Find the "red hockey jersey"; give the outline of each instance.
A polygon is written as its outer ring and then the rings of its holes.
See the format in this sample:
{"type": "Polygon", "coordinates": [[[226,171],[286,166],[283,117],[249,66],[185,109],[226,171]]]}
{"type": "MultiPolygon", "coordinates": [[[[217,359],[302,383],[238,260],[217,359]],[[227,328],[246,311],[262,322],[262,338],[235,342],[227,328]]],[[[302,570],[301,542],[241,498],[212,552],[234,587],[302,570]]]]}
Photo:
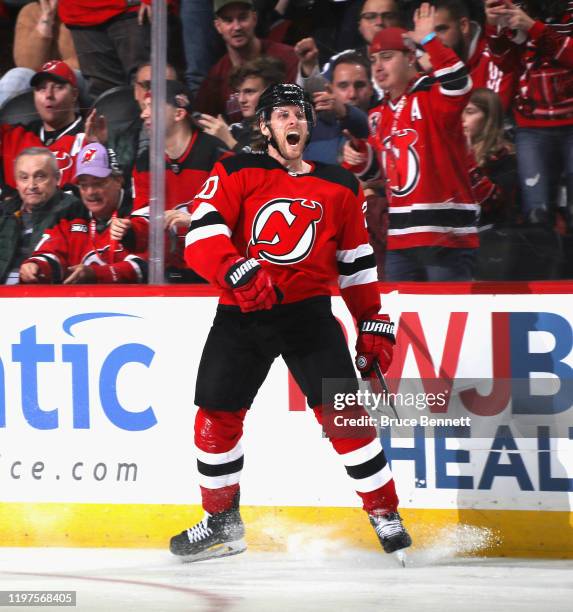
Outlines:
{"type": "Polygon", "coordinates": [[[515,119],[519,127],[553,127],[573,125],[573,2],[569,0],[566,10],[561,19],[546,23],[536,21],[525,37],[521,32],[517,33],[504,28],[499,31],[495,26],[487,25],[486,32],[493,59],[503,71],[516,73],[519,77],[519,94],[515,102],[515,119]]]}
{"type": "Polygon", "coordinates": [[[61,174],[58,186],[62,187],[73,182],[75,160],[84,143],[84,120],[78,116],[75,121],[63,130],[59,131],[54,140],[44,129],[42,121],[38,120],[26,125],[19,124],[13,125],[4,124],[0,125],[0,131],[3,171],[4,183],[12,187],[16,187],[14,176],[14,161],[19,152],[28,147],[47,147],[55,154],[61,174]]]}
{"type": "MultiPolygon", "coordinates": [[[[340,167],[314,163],[309,174],[292,174],[269,155],[243,154],[220,161],[195,199],[190,230],[186,239],[185,259],[188,266],[215,285],[218,276],[240,256],[257,259],[268,272],[284,296],[283,304],[331,294],[331,285],[338,280],[342,295],[355,318],[359,321],[379,311],[380,305],[375,259],[368,239],[363,212],[364,196],[357,180],[348,172],[340,167]]],[[[221,285],[224,290],[221,299],[222,304],[236,304],[232,291],[221,285]]]]}
{"type": "Polygon", "coordinates": [[[518,80],[518,76],[514,71],[504,72],[498,67],[493,58],[491,52],[487,46],[485,35],[479,26],[471,42],[467,67],[470,73],[474,88],[487,88],[499,94],[505,112],[510,109],[517,90],[518,80]]]}
{"type": "Polygon", "coordinates": [[[147,281],[147,253],[134,253],[121,243],[115,243],[110,239],[109,222],[98,222],[93,218],[83,204],[79,203],[76,207],[66,211],[55,225],[44,233],[34,252],[24,263],[33,262],[38,264],[46,282],[51,283],[60,283],[66,278],[68,267],[80,264],[91,266],[94,270],[97,283],[135,283],[147,281]]]}
{"type": "MultiPolygon", "coordinates": [[[[217,139],[200,131],[195,131],[185,152],[177,159],[165,158],[165,210],[182,209],[190,212],[190,206],[194,196],[198,192],[218,160],[232,153],[222,148],[222,143],[217,139]]],[[[150,191],[149,149],[145,149],[138,155],[132,175],[132,191],[134,199],[133,210],[137,212],[132,221],[137,238],[137,246],[147,243],[150,191]]],[[[183,229],[169,235],[166,244],[166,262],[168,267],[184,268],[183,253],[186,230],[183,229]]]]}
{"type": "Polygon", "coordinates": [[[471,93],[472,83],[465,66],[451,49],[446,48],[437,37],[425,45],[434,69],[433,76],[421,75],[412,83],[400,99],[384,101],[369,112],[371,134],[367,146],[369,157],[367,164],[351,168],[364,181],[380,175],[380,162],[386,179],[386,188],[389,204],[388,250],[434,246],[453,248],[473,248],[478,246],[476,223],[479,208],[474,199],[467,167],[467,147],[460,117],[471,93]]]}
{"type": "MultiPolygon", "coordinates": [[[[184,153],[177,159],[165,158],[165,209],[168,210],[190,204],[194,196],[198,192],[213,168],[214,164],[224,155],[228,156],[229,152],[224,150],[221,141],[200,131],[195,131],[184,153]]],[[[138,155],[132,175],[133,210],[139,210],[149,205],[150,193],[149,149],[147,148],[138,155]]]]}

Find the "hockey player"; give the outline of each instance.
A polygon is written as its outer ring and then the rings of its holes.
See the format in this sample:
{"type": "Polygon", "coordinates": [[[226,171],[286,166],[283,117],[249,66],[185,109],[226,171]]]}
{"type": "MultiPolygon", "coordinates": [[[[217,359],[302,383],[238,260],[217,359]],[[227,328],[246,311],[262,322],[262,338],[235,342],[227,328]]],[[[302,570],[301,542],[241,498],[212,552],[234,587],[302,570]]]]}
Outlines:
{"type": "MultiPolygon", "coordinates": [[[[357,365],[365,377],[370,375],[376,360],[385,372],[391,362],[394,341],[393,326],[387,315],[379,314],[380,301],[373,251],[368,241],[362,209],[364,198],[357,179],[340,167],[303,161],[302,156],[314,122],[314,112],[304,91],[296,85],[280,84],[267,88],[256,105],[260,128],[267,141],[267,154],[243,154],[219,161],[194,202],[191,225],[186,240],[185,261],[223,292],[200,362],[195,397],[198,409],[194,425],[204,520],[171,539],[171,552],[190,561],[235,554],[245,550],[243,525],[239,511],[239,483],[243,462],[241,443],[244,418],[275,357],[281,355],[301,387],[318,421],[323,422],[333,397],[323,397],[321,386],[324,378],[355,379],[355,371],[341,328],[331,312],[329,286],[337,279],[344,299],[359,326],[357,365]]],[[[379,440],[373,427],[366,437],[328,435],[341,459],[386,553],[401,549],[412,544],[397,511],[398,501],[392,476],[379,440]]]]}

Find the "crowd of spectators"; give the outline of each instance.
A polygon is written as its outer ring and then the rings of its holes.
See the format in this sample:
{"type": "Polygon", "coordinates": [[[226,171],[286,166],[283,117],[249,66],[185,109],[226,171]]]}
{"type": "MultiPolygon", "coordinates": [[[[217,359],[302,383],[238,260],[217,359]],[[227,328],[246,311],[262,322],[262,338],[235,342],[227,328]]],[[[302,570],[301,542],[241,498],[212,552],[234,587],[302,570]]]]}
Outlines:
{"type": "MultiPolygon", "coordinates": [[[[165,261],[167,282],[202,282],[182,262],[192,203],[216,161],[228,155],[264,152],[265,145],[254,110],[266,86],[291,81],[305,88],[317,117],[304,157],[308,160],[345,166],[361,180],[367,200],[366,217],[381,280],[527,280],[573,278],[573,1],[561,0],[315,0],[166,0],[170,12],[165,112],[165,261]]],[[[152,113],[150,45],[151,0],[0,0],[0,18],[12,27],[12,65],[0,75],[0,282],[4,284],[54,282],[146,282],[149,244],[150,144],[152,113]]]]}

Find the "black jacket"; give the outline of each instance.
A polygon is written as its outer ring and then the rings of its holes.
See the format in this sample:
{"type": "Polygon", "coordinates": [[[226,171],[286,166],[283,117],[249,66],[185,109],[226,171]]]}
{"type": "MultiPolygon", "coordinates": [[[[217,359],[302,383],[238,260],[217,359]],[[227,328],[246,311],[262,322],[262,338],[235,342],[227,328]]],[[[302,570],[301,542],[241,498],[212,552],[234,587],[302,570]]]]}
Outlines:
{"type": "Polygon", "coordinates": [[[11,270],[19,266],[20,262],[31,254],[45,230],[55,224],[62,213],[78,202],[77,198],[71,194],[65,193],[58,189],[52,198],[43,205],[35,207],[31,212],[32,230],[30,234],[24,235],[21,209],[22,201],[19,195],[4,201],[0,204],[0,284],[4,284],[11,270]]]}

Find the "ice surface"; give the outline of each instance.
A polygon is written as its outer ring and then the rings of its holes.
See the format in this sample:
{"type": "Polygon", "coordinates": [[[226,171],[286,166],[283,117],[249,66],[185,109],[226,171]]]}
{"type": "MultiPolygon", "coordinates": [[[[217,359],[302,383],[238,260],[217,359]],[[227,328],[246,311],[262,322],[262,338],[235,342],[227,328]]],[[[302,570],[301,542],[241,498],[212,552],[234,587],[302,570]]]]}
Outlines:
{"type": "MultiPolygon", "coordinates": [[[[571,611],[573,598],[573,561],[465,558],[455,556],[460,539],[456,537],[432,550],[413,550],[408,556],[408,567],[404,570],[393,557],[382,552],[353,550],[325,539],[297,534],[289,539],[285,553],[248,552],[234,557],[185,565],[166,552],[159,550],[23,548],[0,548],[0,589],[8,590],[77,590],[77,610],[83,611],[160,612],[176,610],[215,612],[351,612],[388,611],[444,612],[571,611]]],[[[483,534],[466,534],[461,547],[473,548],[483,534]]]]}

